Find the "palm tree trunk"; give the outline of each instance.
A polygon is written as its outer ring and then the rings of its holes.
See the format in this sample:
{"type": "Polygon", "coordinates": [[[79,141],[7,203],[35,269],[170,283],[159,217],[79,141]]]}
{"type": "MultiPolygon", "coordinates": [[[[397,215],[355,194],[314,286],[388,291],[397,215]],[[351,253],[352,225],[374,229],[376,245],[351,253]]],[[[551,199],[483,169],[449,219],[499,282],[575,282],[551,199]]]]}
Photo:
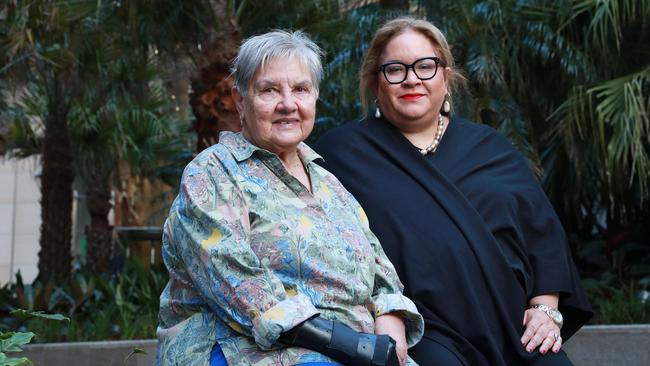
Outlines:
{"type": "Polygon", "coordinates": [[[45,121],[46,128],[43,143],[41,186],[41,229],[39,259],[38,265],[39,277],[43,280],[53,280],[59,283],[69,278],[71,262],[72,192],[72,186],[74,175],[70,150],[70,142],[67,129],[67,106],[65,100],[63,82],[56,76],[49,97],[48,114],[45,121]]]}
{"type": "Polygon", "coordinates": [[[112,269],[111,263],[112,253],[112,227],[108,221],[108,215],[112,206],[110,202],[111,196],[110,186],[108,178],[98,178],[91,184],[86,192],[87,205],[91,219],[90,226],[86,227],[87,247],[87,262],[89,266],[94,273],[110,273],[112,269]]]}
{"type": "Polygon", "coordinates": [[[231,93],[233,82],[229,76],[231,63],[238,51],[241,38],[241,32],[235,19],[228,14],[226,1],[212,1],[213,11],[217,17],[206,39],[201,45],[202,54],[200,58],[198,73],[191,81],[193,91],[190,97],[190,102],[195,118],[193,128],[198,134],[196,149],[197,153],[218,142],[218,134],[223,131],[239,131],[241,127],[239,119],[231,93]]]}

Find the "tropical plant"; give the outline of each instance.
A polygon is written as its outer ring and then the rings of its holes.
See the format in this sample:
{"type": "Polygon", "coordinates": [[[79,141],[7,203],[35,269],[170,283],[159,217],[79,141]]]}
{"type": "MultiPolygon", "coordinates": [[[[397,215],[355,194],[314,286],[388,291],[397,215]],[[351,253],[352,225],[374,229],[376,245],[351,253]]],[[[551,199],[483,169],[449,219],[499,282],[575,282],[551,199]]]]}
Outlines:
{"type": "MultiPolygon", "coordinates": [[[[31,342],[35,335],[35,333],[23,331],[12,331],[10,332],[0,331],[0,366],[16,366],[28,364],[33,364],[25,357],[16,358],[14,357],[8,357],[6,353],[13,353],[22,351],[21,347],[31,342]]],[[[22,309],[18,309],[11,312],[11,315],[17,318],[21,326],[30,319],[36,318],[60,321],[68,320],[70,319],[59,314],[50,314],[39,312],[27,311],[22,309]]]]}
{"type": "MultiPolygon", "coordinates": [[[[181,3],[165,14],[139,11],[149,6],[148,1],[134,1],[122,6],[121,2],[65,1],[32,1],[20,5],[10,4],[1,10],[8,20],[1,43],[8,52],[3,69],[17,80],[19,75],[23,82],[11,110],[13,129],[9,143],[11,155],[21,157],[42,152],[43,165],[42,188],[50,187],[51,181],[47,162],[55,158],[47,147],[65,149],[68,154],[57,163],[61,171],[70,173],[65,181],[59,182],[56,198],[64,199],[71,190],[73,169],[85,189],[91,222],[87,230],[88,260],[97,272],[110,272],[111,229],[107,218],[111,205],[111,184],[116,178],[117,162],[127,162],[134,174],[157,175],[156,167],[166,163],[163,155],[176,155],[172,147],[186,147],[189,136],[176,126],[184,122],[183,110],[174,105],[165,84],[168,80],[163,68],[168,66],[155,41],[171,41],[169,35],[154,22],[164,18],[162,24],[172,27],[171,20],[186,23],[191,17],[183,13],[181,3]],[[65,96],[65,109],[59,106],[54,109],[61,112],[54,125],[47,120],[54,103],[47,83],[70,89],[58,93],[65,96]],[[69,73],[83,88],[53,79],[57,76],[47,72],[69,73]],[[60,34],[49,34],[53,29],[47,18],[51,13],[60,34]],[[53,43],[51,54],[42,52],[45,42],[53,43]],[[65,141],[53,144],[47,142],[50,135],[65,141]],[[65,133],[52,134],[54,127],[64,129],[65,133]],[[57,64],[61,57],[67,64],[57,64]]],[[[45,235],[41,238],[41,255],[39,262],[41,276],[61,281],[69,274],[71,200],[69,204],[56,204],[56,218],[67,222],[67,227],[56,230],[61,240],[55,243],[45,235]],[[58,255],[66,265],[57,270],[60,275],[51,276],[48,263],[57,258],[43,255],[55,244],[58,255]]],[[[43,227],[49,227],[53,219],[47,193],[43,191],[43,227]]],[[[165,49],[174,52],[175,46],[167,44],[165,49]]]]}
{"type": "Polygon", "coordinates": [[[28,358],[24,357],[17,358],[13,357],[8,357],[7,353],[21,352],[24,345],[30,343],[35,334],[31,332],[0,332],[0,366],[16,366],[28,364],[31,364],[28,358]]]}
{"type": "Polygon", "coordinates": [[[111,189],[119,178],[119,162],[127,163],[133,173],[153,177],[156,167],[166,160],[166,155],[175,152],[169,149],[172,140],[183,140],[183,134],[176,134],[175,126],[184,123],[181,114],[174,111],[170,93],[165,89],[159,76],[158,65],[146,56],[130,53],[113,60],[94,75],[83,78],[94,85],[78,102],[73,105],[69,121],[75,154],[75,166],[85,188],[87,205],[91,218],[91,223],[86,232],[88,247],[87,261],[96,272],[107,273],[111,271],[111,256],[112,228],[108,222],[108,215],[111,208],[111,189]]]}
{"type": "MultiPolygon", "coordinates": [[[[650,36],[647,32],[650,14],[650,3],[620,0],[606,2],[588,1],[555,4],[554,12],[561,15],[552,24],[564,44],[563,49],[576,50],[570,54],[579,54],[582,65],[571,59],[565,72],[567,81],[571,83],[565,98],[549,119],[551,123],[550,147],[557,149],[555,162],[560,162],[571,174],[552,170],[551,192],[556,194],[567,187],[581,187],[578,194],[563,197],[563,212],[573,212],[572,216],[567,215],[579,230],[591,230],[601,224],[606,226],[605,235],[610,238],[628,231],[641,215],[644,204],[650,202],[650,117],[650,62],[647,56],[650,51],[650,36]],[[571,70],[580,71],[573,76],[571,70]]],[[[548,163],[549,171],[555,167],[548,163]]]]}
{"type": "Polygon", "coordinates": [[[71,212],[73,175],[70,142],[68,136],[67,118],[71,99],[80,92],[80,88],[75,88],[76,72],[75,52],[81,44],[85,18],[92,10],[91,1],[62,2],[50,1],[30,1],[25,3],[5,2],[0,9],[4,19],[0,28],[0,51],[2,76],[15,82],[38,83],[44,92],[46,104],[46,114],[41,115],[44,128],[42,142],[41,205],[41,233],[39,259],[39,272],[55,280],[64,280],[69,276],[70,264],[71,215],[61,214],[71,212]]]}
{"type": "MultiPolygon", "coordinates": [[[[159,174],[157,167],[166,162],[166,157],[188,149],[189,136],[179,128],[183,120],[173,108],[169,94],[161,84],[160,80],[152,79],[156,75],[155,66],[148,62],[132,62],[128,64],[117,63],[117,72],[108,67],[104,72],[109,75],[84,79],[94,83],[80,99],[73,102],[68,118],[69,134],[75,159],[74,170],[86,192],[86,201],[91,217],[91,223],[86,232],[88,239],[88,261],[96,272],[110,273],[112,229],[108,223],[112,183],[119,179],[118,163],[123,162],[128,164],[134,174],[155,177],[159,174]],[[137,94],[120,77],[119,72],[130,68],[128,81],[146,87],[137,94]]],[[[42,96],[34,84],[28,87],[25,94],[18,105],[13,107],[14,121],[11,138],[14,156],[26,156],[39,152],[42,142],[37,131],[42,128],[38,118],[43,112],[42,96]]]]}
{"type": "Polygon", "coordinates": [[[106,340],[111,339],[139,339],[155,337],[155,332],[158,320],[159,297],[167,281],[167,273],[163,266],[155,266],[147,269],[136,259],[129,259],[121,271],[114,277],[94,273],[87,268],[75,272],[67,282],[50,287],[38,280],[31,284],[25,284],[19,276],[15,284],[0,290],[0,297],[5,305],[0,308],[0,331],[24,330],[25,319],[20,318],[24,313],[16,313],[16,309],[25,309],[31,314],[55,313],[64,315],[47,315],[57,317],[64,316],[70,319],[64,323],[51,323],[44,317],[29,319],[29,329],[38,335],[37,342],[106,340]]]}
{"type": "MultiPolygon", "coordinates": [[[[228,77],[230,73],[230,63],[237,53],[241,33],[236,16],[238,13],[235,1],[227,0],[216,0],[214,1],[205,1],[204,11],[210,15],[202,26],[205,31],[203,36],[194,41],[197,45],[196,66],[197,70],[191,80],[190,104],[195,117],[193,127],[197,134],[196,151],[199,152],[217,142],[219,133],[226,130],[237,130],[240,123],[230,92],[232,85],[232,80],[228,77]]],[[[249,1],[241,1],[239,7],[245,6],[249,1]]]]}

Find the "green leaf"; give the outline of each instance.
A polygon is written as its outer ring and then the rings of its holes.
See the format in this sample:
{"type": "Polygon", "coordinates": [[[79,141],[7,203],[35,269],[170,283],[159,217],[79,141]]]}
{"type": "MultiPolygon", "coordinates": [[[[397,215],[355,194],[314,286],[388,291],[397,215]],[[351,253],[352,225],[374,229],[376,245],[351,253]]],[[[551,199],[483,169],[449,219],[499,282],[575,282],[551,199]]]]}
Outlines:
{"type": "Polygon", "coordinates": [[[136,347],[131,351],[131,352],[124,360],[124,365],[127,365],[130,358],[135,355],[138,354],[147,354],[147,352],[140,348],[136,347]]]}
{"type": "Polygon", "coordinates": [[[135,354],[145,354],[146,356],[147,352],[146,351],[140,348],[135,347],[132,352],[135,354]]]}
{"type": "Polygon", "coordinates": [[[11,338],[16,332],[0,332],[0,341],[3,340],[11,338]]]}
{"type": "Polygon", "coordinates": [[[34,333],[30,332],[19,332],[12,334],[10,338],[1,340],[0,343],[0,352],[21,352],[22,350],[20,347],[31,342],[32,338],[34,337],[34,333]]]}
{"type": "Polygon", "coordinates": [[[42,311],[30,311],[22,309],[17,309],[9,313],[23,321],[27,320],[31,318],[40,318],[59,321],[70,321],[69,318],[61,314],[49,314],[42,311]]]}
{"type": "Polygon", "coordinates": [[[12,366],[29,365],[33,365],[31,361],[25,357],[19,358],[11,358],[7,357],[4,353],[0,352],[0,366],[12,366]]]}

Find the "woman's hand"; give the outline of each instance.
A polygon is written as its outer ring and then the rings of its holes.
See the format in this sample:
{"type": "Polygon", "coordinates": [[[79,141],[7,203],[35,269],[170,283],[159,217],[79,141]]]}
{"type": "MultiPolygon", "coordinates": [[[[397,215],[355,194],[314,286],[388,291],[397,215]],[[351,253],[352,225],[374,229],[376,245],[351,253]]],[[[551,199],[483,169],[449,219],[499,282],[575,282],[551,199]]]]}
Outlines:
{"type": "Polygon", "coordinates": [[[388,335],[396,341],[396,353],[401,366],[406,365],[407,357],[407,351],[408,349],[406,340],[405,325],[401,317],[390,313],[379,316],[375,319],[375,334],[384,334],[388,335]]]}
{"type": "MultiPolygon", "coordinates": [[[[524,312],[523,324],[525,328],[524,334],[521,339],[522,344],[528,352],[533,352],[538,346],[540,354],[546,354],[549,349],[556,353],[560,351],[562,344],[562,340],[559,326],[542,310],[534,308],[530,308],[524,312]]],[[[531,304],[546,304],[553,308],[557,308],[559,297],[556,293],[551,295],[543,295],[532,298],[529,303],[531,304]]]]}

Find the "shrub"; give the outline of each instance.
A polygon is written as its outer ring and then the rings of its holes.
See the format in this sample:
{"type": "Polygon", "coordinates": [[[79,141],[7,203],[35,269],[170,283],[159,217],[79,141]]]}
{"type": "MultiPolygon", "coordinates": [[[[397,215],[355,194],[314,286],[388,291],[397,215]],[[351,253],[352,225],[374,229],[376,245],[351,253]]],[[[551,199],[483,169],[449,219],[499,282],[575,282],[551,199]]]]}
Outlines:
{"type": "Polygon", "coordinates": [[[0,292],[0,303],[4,304],[0,309],[0,329],[21,329],[20,321],[9,315],[10,311],[20,308],[32,311],[47,311],[65,315],[71,319],[68,323],[58,324],[50,322],[43,318],[30,319],[29,329],[38,334],[38,342],[107,340],[154,338],[157,324],[160,294],[167,281],[167,270],[161,266],[146,269],[138,260],[129,260],[119,274],[114,276],[94,275],[82,270],[75,273],[69,282],[59,285],[37,281],[30,285],[24,285],[19,274],[15,285],[5,286],[0,292]]]}

